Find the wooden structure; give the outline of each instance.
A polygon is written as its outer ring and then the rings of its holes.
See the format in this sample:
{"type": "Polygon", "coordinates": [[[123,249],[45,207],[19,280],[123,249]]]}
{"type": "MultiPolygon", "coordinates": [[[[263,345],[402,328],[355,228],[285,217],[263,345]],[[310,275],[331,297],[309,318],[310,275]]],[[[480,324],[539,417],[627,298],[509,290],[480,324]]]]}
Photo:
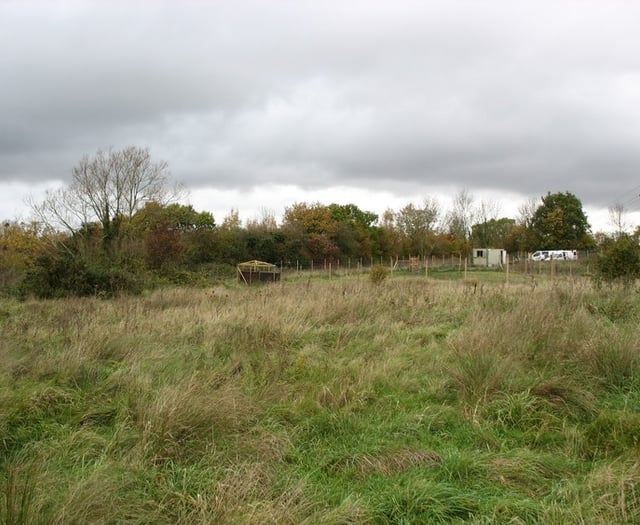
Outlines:
{"type": "Polygon", "coordinates": [[[409,271],[413,273],[417,272],[421,270],[423,266],[421,259],[418,257],[410,257],[409,260],[409,271]]]}
{"type": "Polygon", "coordinates": [[[280,281],[281,271],[276,265],[256,260],[252,260],[237,265],[237,272],[239,281],[243,282],[248,285],[259,282],[275,282],[280,281]]]}

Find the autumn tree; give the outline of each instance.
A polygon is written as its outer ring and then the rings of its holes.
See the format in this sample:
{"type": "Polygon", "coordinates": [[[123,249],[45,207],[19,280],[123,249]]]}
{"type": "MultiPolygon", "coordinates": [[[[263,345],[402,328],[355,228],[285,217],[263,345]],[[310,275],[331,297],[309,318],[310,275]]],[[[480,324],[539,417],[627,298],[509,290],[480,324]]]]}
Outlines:
{"type": "Polygon", "coordinates": [[[370,234],[372,246],[372,256],[378,259],[384,257],[398,256],[402,250],[402,235],[396,225],[396,213],[388,207],[383,213],[378,225],[373,228],[370,234]]]}
{"type": "Polygon", "coordinates": [[[318,203],[311,204],[303,203],[296,203],[286,208],[283,218],[283,227],[287,234],[301,243],[302,247],[302,258],[312,261],[319,261],[325,259],[332,259],[337,256],[338,250],[334,240],[339,227],[338,223],[334,218],[329,207],[318,203]]]}
{"type": "Polygon", "coordinates": [[[28,265],[46,246],[45,240],[54,233],[46,231],[41,223],[35,222],[26,223],[6,220],[0,226],[0,287],[4,288],[17,284],[23,275],[28,265]]]}
{"type": "Polygon", "coordinates": [[[176,203],[165,205],[155,202],[149,202],[131,218],[129,230],[133,237],[143,237],[145,248],[145,260],[150,268],[158,269],[169,264],[173,266],[180,265],[185,259],[190,262],[202,262],[208,260],[207,253],[210,245],[213,241],[212,234],[215,227],[214,217],[208,212],[198,212],[190,205],[184,205],[176,203]]]}
{"type": "Polygon", "coordinates": [[[433,246],[433,239],[440,214],[440,206],[437,200],[428,198],[423,201],[422,207],[415,206],[412,202],[406,205],[395,214],[395,222],[396,226],[403,236],[405,241],[405,251],[407,255],[417,255],[421,257],[427,256],[431,253],[433,246]]]}
{"type": "Polygon", "coordinates": [[[285,208],[285,212],[283,218],[283,224],[294,225],[299,225],[305,232],[319,234],[327,234],[331,235],[335,233],[337,229],[337,222],[334,218],[330,207],[317,202],[312,204],[304,203],[297,203],[285,208]]]}
{"type": "Polygon", "coordinates": [[[187,232],[199,230],[212,230],[215,226],[215,221],[212,214],[206,211],[198,212],[190,205],[183,205],[178,203],[164,204],[154,201],[146,202],[142,208],[135,213],[131,220],[131,224],[135,229],[148,230],[153,228],[159,224],[165,224],[176,230],[183,232],[187,232]]]}

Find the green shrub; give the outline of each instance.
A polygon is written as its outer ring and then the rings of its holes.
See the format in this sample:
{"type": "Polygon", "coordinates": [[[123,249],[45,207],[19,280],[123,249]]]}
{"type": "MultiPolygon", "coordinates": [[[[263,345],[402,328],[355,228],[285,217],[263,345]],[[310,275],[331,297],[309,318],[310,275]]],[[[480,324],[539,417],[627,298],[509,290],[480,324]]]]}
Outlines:
{"type": "Polygon", "coordinates": [[[375,284],[379,284],[385,280],[388,276],[390,272],[386,266],[376,265],[371,268],[369,275],[369,280],[375,284]]]}
{"type": "Polygon", "coordinates": [[[628,235],[622,235],[617,239],[609,243],[604,249],[603,253],[596,263],[596,279],[598,279],[610,282],[617,281],[627,285],[631,283],[640,276],[640,246],[634,238],[628,235]]]}
{"type": "Polygon", "coordinates": [[[108,261],[88,261],[75,251],[66,247],[60,246],[39,256],[28,270],[22,283],[20,291],[22,295],[32,295],[39,298],[54,298],[74,296],[112,296],[122,292],[131,293],[140,293],[144,286],[143,279],[124,267],[111,265],[108,261]]]}

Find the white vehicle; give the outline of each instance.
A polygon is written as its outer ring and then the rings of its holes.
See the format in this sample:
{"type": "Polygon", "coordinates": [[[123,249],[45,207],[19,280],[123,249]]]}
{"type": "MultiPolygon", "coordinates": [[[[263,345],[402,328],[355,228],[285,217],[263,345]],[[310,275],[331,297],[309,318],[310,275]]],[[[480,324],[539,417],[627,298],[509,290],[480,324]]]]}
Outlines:
{"type": "Polygon", "coordinates": [[[533,253],[530,258],[534,261],[540,261],[563,260],[576,260],[578,257],[577,250],[541,250],[533,253]]]}

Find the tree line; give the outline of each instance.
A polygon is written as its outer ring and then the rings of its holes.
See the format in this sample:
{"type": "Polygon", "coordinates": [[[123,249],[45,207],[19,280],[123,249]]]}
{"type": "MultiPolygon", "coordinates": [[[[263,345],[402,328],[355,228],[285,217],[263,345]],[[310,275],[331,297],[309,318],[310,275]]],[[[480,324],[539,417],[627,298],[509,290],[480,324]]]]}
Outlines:
{"type": "Polygon", "coordinates": [[[112,294],[121,291],[135,292],[164,280],[179,282],[197,281],[222,273],[239,262],[254,259],[283,265],[308,267],[313,262],[363,262],[391,258],[456,256],[467,257],[473,248],[504,248],[510,253],[524,254],[540,249],[594,250],[609,239],[594,239],[580,200],[570,192],[550,193],[521,207],[519,219],[499,216],[497,205],[489,202],[476,203],[466,190],[455,195],[452,208],[445,212],[437,200],[428,198],[419,203],[409,203],[397,211],[387,209],[381,216],[352,204],[295,203],[286,208],[280,224],[271,214],[243,223],[234,209],[218,224],[211,213],[177,202],[181,190],[171,185],[167,163],[153,161],[147,149],[129,147],[122,150],[99,151],[92,156],[84,156],[73,169],[69,187],[47,194],[43,202],[32,204],[36,220],[25,224],[7,220],[0,227],[0,287],[5,291],[49,297],[68,295],[112,294]]]}

